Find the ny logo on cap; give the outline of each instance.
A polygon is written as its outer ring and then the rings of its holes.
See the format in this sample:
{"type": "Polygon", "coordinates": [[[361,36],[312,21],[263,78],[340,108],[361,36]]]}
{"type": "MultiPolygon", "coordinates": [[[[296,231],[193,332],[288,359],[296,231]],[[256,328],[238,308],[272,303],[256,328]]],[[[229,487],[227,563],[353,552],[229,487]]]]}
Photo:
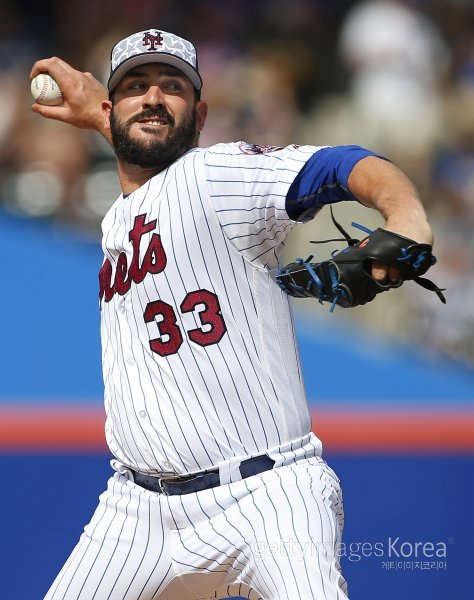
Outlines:
{"type": "Polygon", "coordinates": [[[142,41],[143,46],[149,46],[149,51],[156,51],[157,47],[163,44],[163,38],[161,32],[156,33],[158,34],[153,34],[148,30],[144,35],[142,41]]]}

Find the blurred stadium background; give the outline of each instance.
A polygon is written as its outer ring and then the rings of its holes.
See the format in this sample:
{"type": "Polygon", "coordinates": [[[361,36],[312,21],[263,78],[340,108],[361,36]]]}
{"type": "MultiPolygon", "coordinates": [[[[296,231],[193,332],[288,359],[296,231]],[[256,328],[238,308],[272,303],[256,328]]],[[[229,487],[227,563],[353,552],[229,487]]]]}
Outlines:
{"type": "MultiPolygon", "coordinates": [[[[309,300],[295,303],[302,361],[317,434],[323,439],[327,459],[342,478],[346,510],[344,565],[353,600],[468,598],[474,527],[471,511],[474,501],[474,277],[474,5],[472,0],[307,0],[246,2],[242,0],[112,0],[79,2],[0,0],[0,250],[3,257],[0,308],[3,319],[0,382],[0,461],[3,483],[0,505],[3,522],[0,598],[7,600],[40,600],[87,522],[110,472],[103,437],[97,273],[101,263],[100,220],[119,193],[113,153],[96,135],[42,119],[30,112],[29,71],[34,60],[55,54],[105,81],[111,44],[132,32],[154,26],[191,38],[197,44],[211,114],[201,144],[238,140],[265,144],[310,143],[317,145],[360,144],[382,153],[406,171],[419,187],[435,230],[438,263],[429,273],[447,292],[448,305],[443,306],[433,294],[409,284],[366,307],[329,314],[327,308],[309,300]]],[[[307,240],[333,237],[332,226],[324,210],[318,219],[295,232],[286,248],[288,260],[315,252],[307,240]]],[[[373,213],[348,202],[335,208],[338,218],[347,228],[352,220],[376,227],[379,222],[373,213]]]]}

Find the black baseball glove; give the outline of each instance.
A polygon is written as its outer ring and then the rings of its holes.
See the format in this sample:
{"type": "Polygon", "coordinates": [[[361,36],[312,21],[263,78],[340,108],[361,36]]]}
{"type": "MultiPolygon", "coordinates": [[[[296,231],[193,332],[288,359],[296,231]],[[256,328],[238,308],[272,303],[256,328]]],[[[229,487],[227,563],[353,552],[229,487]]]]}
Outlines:
{"type": "MultiPolygon", "coordinates": [[[[354,223],[351,224],[370,234],[362,240],[350,238],[332,215],[334,224],[344,236],[349,246],[334,253],[330,259],[320,262],[311,262],[313,255],[306,260],[298,259],[279,270],[276,275],[276,279],[281,288],[290,295],[298,298],[309,297],[317,298],[320,303],[331,302],[331,311],[338,305],[346,308],[365,304],[373,300],[377,294],[401,286],[406,280],[412,280],[427,289],[436,293],[442,302],[447,303],[441,289],[431,281],[421,277],[436,262],[431,245],[418,243],[405,237],[381,228],[373,231],[354,223]],[[399,275],[397,281],[378,282],[371,275],[372,261],[377,261],[397,268],[399,275]]],[[[337,239],[314,243],[323,243],[331,241],[341,241],[337,239]]]]}

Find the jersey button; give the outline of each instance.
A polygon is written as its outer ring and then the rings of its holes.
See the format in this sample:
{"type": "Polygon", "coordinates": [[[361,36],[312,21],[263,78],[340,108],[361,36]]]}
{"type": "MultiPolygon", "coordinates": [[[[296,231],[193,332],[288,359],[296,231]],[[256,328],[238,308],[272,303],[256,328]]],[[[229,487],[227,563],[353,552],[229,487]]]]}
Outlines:
{"type": "Polygon", "coordinates": [[[134,357],[130,355],[130,356],[127,357],[127,363],[130,365],[132,365],[136,362],[135,361],[134,357]]]}
{"type": "Polygon", "coordinates": [[[139,413],[138,413],[141,418],[145,418],[147,416],[147,412],[144,410],[140,410],[139,413]]]}
{"type": "Polygon", "coordinates": [[[174,468],[171,462],[167,461],[166,460],[163,464],[164,468],[167,470],[173,470],[174,468]]]}

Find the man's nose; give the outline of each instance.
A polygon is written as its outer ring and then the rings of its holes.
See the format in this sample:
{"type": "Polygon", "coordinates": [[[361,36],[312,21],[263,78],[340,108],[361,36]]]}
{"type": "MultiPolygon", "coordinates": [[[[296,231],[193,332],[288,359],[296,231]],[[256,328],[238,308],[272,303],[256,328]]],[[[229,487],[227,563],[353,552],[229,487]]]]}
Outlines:
{"type": "Polygon", "coordinates": [[[159,86],[154,85],[149,87],[146,93],[144,94],[142,103],[143,107],[152,107],[164,104],[163,103],[163,95],[161,90],[159,86]]]}

